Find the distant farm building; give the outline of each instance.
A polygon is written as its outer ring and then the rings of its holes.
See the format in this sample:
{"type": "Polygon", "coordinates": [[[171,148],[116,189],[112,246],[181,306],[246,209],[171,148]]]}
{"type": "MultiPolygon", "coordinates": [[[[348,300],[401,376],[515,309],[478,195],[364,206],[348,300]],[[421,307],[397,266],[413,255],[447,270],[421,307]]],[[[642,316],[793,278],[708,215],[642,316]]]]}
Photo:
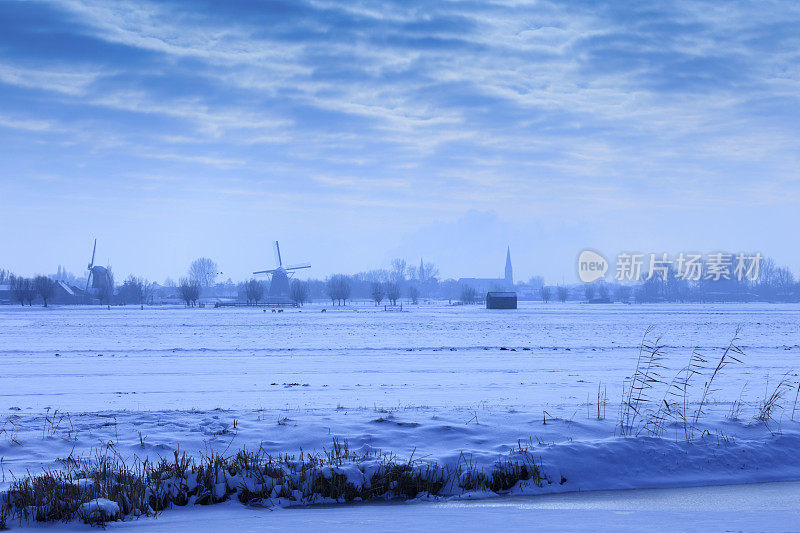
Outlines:
{"type": "Polygon", "coordinates": [[[58,280],[55,284],[54,289],[54,293],[51,302],[54,304],[68,305],[75,304],[84,303],[85,297],[85,293],[79,288],[73,285],[70,285],[63,281],[58,280]]]}
{"type": "MultiPolygon", "coordinates": [[[[53,289],[53,294],[49,301],[50,304],[67,305],[83,303],[83,291],[74,285],[70,285],[63,281],[56,280],[53,289]]],[[[0,285],[0,304],[19,304],[10,285],[0,285]]],[[[31,299],[35,303],[41,303],[41,297],[37,294],[31,299]]]]}
{"type": "Polygon", "coordinates": [[[517,296],[515,292],[488,292],[486,295],[486,309],[517,309],[517,296]]]}
{"type": "Polygon", "coordinates": [[[12,303],[12,294],[11,290],[10,285],[6,284],[2,284],[0,287],[0,304],[8,304],[12,303]]]}
{"type": "Polygon", "coordinates": [[[513,272],[510,255],[510,248],[507,248],[507,254],[505,266],[505,276],[502,278],[460,278],[458,281],[459,286],[467,286],[473,288],[477,294],[482,295],[488,292],[494,292],[511,291],[514,289],[513,272]]]}

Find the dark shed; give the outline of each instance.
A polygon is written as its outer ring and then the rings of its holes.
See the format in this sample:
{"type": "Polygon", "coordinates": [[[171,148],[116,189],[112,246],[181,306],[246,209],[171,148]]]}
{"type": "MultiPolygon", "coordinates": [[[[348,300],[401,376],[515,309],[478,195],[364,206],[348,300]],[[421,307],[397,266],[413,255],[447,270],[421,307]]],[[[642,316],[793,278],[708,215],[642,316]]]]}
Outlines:
{"type": "Polygon", "coordinates": [[[517,296],[515,292],[488,292],[486,296],[486,309],[517,309],[517,296]]]}

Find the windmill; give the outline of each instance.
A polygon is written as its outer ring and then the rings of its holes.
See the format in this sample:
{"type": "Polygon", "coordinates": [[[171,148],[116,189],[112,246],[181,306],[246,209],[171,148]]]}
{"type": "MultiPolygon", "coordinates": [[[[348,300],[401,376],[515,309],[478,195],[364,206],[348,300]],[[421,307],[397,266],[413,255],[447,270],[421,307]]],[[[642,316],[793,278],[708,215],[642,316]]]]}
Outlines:
{"type": "Polygon", "coordinates": [[[96,240],[95,238],[91,260],[87,267],[88,273],[85,291],[88,299],[97,298],[101,300],[109,298],[113,288],[113,282],[110,271],[105,267],[94,265],[96,249],[96,240]]]}
{"type": "Polygon", "coordinates": [[[263,274],[271,274],[271,281],[267,301],[268,304],[288,304],[292,303],[289,295],[289,278],[298,270],[312,267],[309,263],[303,263],[287,266],[283,266],[278,241],[274,241],[275,260],[277,264],[277,268],[269,270],[265,270],[253,272],[254,275],[263,274]]]}

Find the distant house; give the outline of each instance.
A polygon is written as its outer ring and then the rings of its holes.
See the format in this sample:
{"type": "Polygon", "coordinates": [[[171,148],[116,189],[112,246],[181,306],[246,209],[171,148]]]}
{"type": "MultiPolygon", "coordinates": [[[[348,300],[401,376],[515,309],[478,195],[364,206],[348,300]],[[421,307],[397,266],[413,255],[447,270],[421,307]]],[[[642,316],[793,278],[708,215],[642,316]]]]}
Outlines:
{"type": "Polygon", "coordinates": [[[84,299],[84,294],[82,290],[75,286],[67,284],[65,281],[56,281],[54,289],[54,295],[51,301],[53,304],[66,305],[71,305],[83,303],[84,299]]]}
{"type": "Polygon", "coordinates": [[[2,284],[0,287],[0,304],[9,304],[13,303],[13,295],[11,291],[10,285],[6,284],[2,284]]]}
{"type": "Polygon", "coordinates": [[[488,292],[486,295],[486,309],[517,309],[517,296],[515,292],[488,292]]]}
{"type": "Polygon", "coordinates": [[[150,298],[148,303],[157,304],[173,304],[182,302],[180,298],[179,288],[175,286],[169,286],[163,285],[153,282],[149,288],[150,298]]]}
{"type": "MultiPolygon", "coordinates": [[[[63,281],[55,281],[53,297],[47,302],[58,305],[70,305],[84,303],[83,291],[74,285],[70,285],[63,281]]],[[[0,304],[8,304],[17,303],[10,286],[11,285],[0,285],[0,304]]],[[[37,295],[35,295],[33,302],[41,302],[41,298],[37,295]]]]}
{"type": "Polygon", "coordinates": [[[468,286],[474,289],[477,294],[484,294],[488,292],[512,291],[514,287],[513,276],[513,272],[510,255],[510,248],[507,248],[507,254],[505,268],[505,276],[502,278],[460,278],[458,281],[459,286],[468,286]]]}

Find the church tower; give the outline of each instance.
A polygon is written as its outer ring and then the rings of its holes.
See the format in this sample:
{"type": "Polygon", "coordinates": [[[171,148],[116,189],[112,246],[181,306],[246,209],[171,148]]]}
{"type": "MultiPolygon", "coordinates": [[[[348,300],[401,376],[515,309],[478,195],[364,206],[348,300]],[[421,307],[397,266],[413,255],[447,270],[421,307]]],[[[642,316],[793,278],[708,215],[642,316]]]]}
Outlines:
{"type": "Polygon", "coordinates": [[[509,290],[513,290],[513,271],[511,262],[510,251],[510,246],[507,249],[507,254],[505,268],[505,282],[509,290]]]}

